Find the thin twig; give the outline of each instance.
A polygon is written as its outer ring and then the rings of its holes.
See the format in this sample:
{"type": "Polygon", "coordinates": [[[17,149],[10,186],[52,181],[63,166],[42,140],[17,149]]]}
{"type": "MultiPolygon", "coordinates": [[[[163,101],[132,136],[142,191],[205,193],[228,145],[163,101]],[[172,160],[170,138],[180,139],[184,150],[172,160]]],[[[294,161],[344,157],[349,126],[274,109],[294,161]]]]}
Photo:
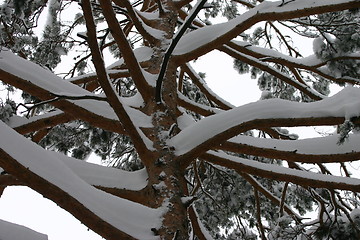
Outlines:
{"type": "Polygon", "coordinates": [[[283,210],[285,202],[286,194],[289,183],[290,182],[285,182],[285,183],[282,193],[280,205],[279,215],[282,216],[283,214],[283,210]]]}
{"type": "Polygon", "coordinates": [[[261,211],[259,195],[257,189],[254,187],[255,202],[256,206],[256,216],[258,224],[257,224],[259,229],[260,235],[261,233],[261,238],[262,240],[266,240],[264,228],[262,224],[261,217],[261,211]]]}

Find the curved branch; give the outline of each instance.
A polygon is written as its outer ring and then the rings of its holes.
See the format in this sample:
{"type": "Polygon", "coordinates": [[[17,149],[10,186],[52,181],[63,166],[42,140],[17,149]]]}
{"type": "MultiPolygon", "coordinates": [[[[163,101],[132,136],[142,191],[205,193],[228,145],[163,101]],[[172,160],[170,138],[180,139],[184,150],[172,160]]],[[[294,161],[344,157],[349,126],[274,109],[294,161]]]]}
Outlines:
{"type": "Polygon", "coordinates": [[[360,80],[353,79],[344,77],[335,77],[330,75],[325,71],[319,68],[323,66],[329,61],[337,61],[347,59],[360,59],[360,54],[352,54],[340,55],[327,60],[322,60],[313,55],[307,57],[301,58],[297,58],[286,55],[274,50],[254,46],[246,42],[240,41],[231,41],[225,44],[238,52],[251,56],[257,59],[262,62],[268,62],[280,64],[287,67],[292,68],[298,68],[310,71],[335,82],[342,83],[360,84],[360,80]]]}
{"type": "Polygon", "coordinates": [[[357,0],[338,0],[330,2],[323,0],[319,0],[315,2],[312,0],[302,0],[300,1],[292,1],[283,6],[281,1],[273,2],[265,1],[229,22],[210,26],[193,31],[187,34],[182,38],[174,52],[174,56],[176,56],[176,60],[179,65],[199,57],[223,45],[257,23],[263,21],[270,21],[291,19],[296,18],[329,12],[339,11],[354,8],[360,8],[360,2],[357,0]],[[199,39],[195,42],[191,41],[190,39],[199,39]]]}
{"type": "Polygon", "coordinates": [[[356,118],[360,113],[360,89],[349,87],[337,94],[321,101],[309,103],[300,103],[277,99],[272,99],[255,102],[213,115],[205,118],[189,126],[168,141],[177,150],[175,151],[179,161],[183,161],[184,166],[188,165],[196,157],[212,148],[217,147],[228,139],[248,130],[254,129],[285,126],[283,127],[300,126],[327,125],[334,125],[342,123],[345,119],[356,118]]]}
{"type": "MultiPolygon", "coordinates": [[[[74,96],[87,95],[93,94],[71,83],[65,81],[48,71],[35,64],[21,58],[12,53],[8,50],[3,49],[0,53],[0,76],[1,80],[32,95],[44,101],[52,99],[52,93],[59,94],[65,92],[74,96]]],[[[74,101],[64,99],[50,103],[55,107],[58,108],[67,113],[94,126],[116,132],[122,127],[113,111],[107,103],[94,100],[80,101],[74,101]]]]}
{"type": "Polygon", "coordinates": [[[231,151],[236,153],[245,154],[256,156],[260,156],[275,159],[280,159],[293,162],[312,163],[327,163],[356,161],[360,159],[360,148],[358,145],[360,138],[357,134],[355,135],[350,135],[348,141],[340,145],[337,143],[340,137],[337,135],[319,138],[315,138],[300,140],[282,140],[258,138],[247,136],[239,136],[229,140],[217,148],[227,151],[231,151]]]}
{"type": "Polygon", "coordinates": [[[145,40],[151,42],[149,43],[154,44],[159,40],[154,36],[150,33],[150,32],[145,29],[143,24],[144,24],[135,11],[133,7],[130,2],[131,1],[125,0],[112,0],[116,5],[125,7],[127,11],[127,13],[131,19],[132,22],[141,35],[143,36],[145,40]]]}
{"type": "Polygon", "coordinates": [[[208,116],[212,115],[221,111],[219,109],[203,105],[190,100],[185,96],[178,92],[178,97],[177,101],[179,105],[187,109],[196,113],[204,116],[208,116]]]}
{"type": "Polygon", "coordinates": [[[292,169],[272,164],[261,163],[254,160],[250,160],[228,155],[224,153],[223,154],[211,151],[201,155],[213,163],[219,165],[242,172],[274,180],[289,182],[299,185],[309,187],[319,188],[336,189],[347,190],[356,192],[360,192],[360,179],[327,175],[292,169]]]}

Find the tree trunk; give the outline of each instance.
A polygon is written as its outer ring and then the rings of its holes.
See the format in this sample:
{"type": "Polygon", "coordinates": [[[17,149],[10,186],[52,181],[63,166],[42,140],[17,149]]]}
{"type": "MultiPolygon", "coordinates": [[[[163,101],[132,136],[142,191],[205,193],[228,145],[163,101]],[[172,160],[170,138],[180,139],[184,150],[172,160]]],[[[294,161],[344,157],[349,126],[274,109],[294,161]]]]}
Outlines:
{"type": "MultiPolygon", "coordinates": [[[[184,191],[186,184],[184,177],[184,171],[180,166],[179,162],[175,160],[174,149],[168,148],[167,141],[171,135],[178,132],[177,123],[177,118],[179,115],[177,108],[177,101],[173,98],[177,96],[176,69],[176,65],[170,60],[164,74],[162,86],[162,103],[155,103],[155,97],[152,102],[147,103],[145,110],[148,115],[152,115],[154,128],[148,131],[148,137],[153,140],[156,153],[151,160],[144,160],[149,176],[149,184],[153,192],[148,196],[152,199],[151,204],[152,207],[160,207],[164,209],[163,222],[161,229],[152,229],[154,233],[164,239],[189,239],[190,225],[187,214],[187,207],[181,200],[185,196],[184,191]]],[[[172,12],[173,7],[171,1],[161,1],[164,12],[160,12],[161,21],[154,23],[153,27],[161,30],[165,32],[165,38],[172,39],[175,30],[177,18],[175,8],[172,12]]],[[[159,74],[163,63],[164,56],[169,45],[163,43],[171,41],[162,41],[157,45],[151,46],[154,50],[154,54],[152,58],[151,67],[147,70],[153,74],[159,74]]]]}

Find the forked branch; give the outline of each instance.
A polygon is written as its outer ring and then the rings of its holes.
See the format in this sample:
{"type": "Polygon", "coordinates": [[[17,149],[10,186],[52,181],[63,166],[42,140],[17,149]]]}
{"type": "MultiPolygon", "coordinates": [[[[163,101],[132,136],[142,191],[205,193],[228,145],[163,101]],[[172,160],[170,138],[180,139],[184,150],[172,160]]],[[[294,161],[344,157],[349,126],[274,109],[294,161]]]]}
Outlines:
{"type": "MultiPolygon", "coordinates": [[[[121,52],[131,76],[137,88],[143,97],[144,101],[151,99],[151,94],[150,87],[148,83],[145,78],[141,68],[125,35],[119,24],[115,14],[110,0],[99,1],[108,25],[111,31],[111,33],[115,40],[121,52]]],[[[88,17],[88,21],[91,19],[88,17]]],[[[90,31],[89,27],[87,31],[90,31]]],[[[85,9],[84,12],[85,15],[85,9]]]]}
{"type": "MultiPolygon", "coordinates": [[[[93,17],[92,12],[91,5],[89,0],[83,2],[82,7],[84,12],[84,16],[86,21],[86,25],[88,32],[88,42],[91,50],[96,71],[99,77],[98,78],[100,84],[105,93],[110,104],[123,125],[125,130],[129,135],[138,151],[138,153],[141,159],[147,159],[151,153],[141,137],[140,129],[137,129],[129,115],[125,109],[119,97],[113,88],[109,80],[109,78],[105,68],[103,59],[97,42],[96,33],[96,26],[93,17]]],[[[104,15],[106,11],[108,16],[107,20],[109,21],[114,19],[116,19],[110,1],[101,1],[101,5],[103,6],[104,15]]],[[[117,29],[120,34],[118,35],[119,37],[123,36],[122,30],[117,29]]],[[[139,66],[136,61],[136,66],[140,67],[139,66]]],[[[140,71],[141,76],[144,77],[140,71]]],[[[120,28],[117,24],[115,20],[116,25],[120,28]]],[[[135,56],[132,54],[133,58],[135,56]]],[[[110,25],[113,23],[109,23],[110,25]]]]}

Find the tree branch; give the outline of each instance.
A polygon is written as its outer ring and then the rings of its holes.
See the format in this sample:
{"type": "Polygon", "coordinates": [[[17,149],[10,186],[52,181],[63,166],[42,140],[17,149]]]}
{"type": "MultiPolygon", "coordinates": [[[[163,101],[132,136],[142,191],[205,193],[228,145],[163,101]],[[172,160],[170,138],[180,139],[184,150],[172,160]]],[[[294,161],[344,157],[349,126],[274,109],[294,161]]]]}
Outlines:
{"type": "Polygon", "coordinates": [[[325,65],[330,61],[337,61],[347,59],[360,59],[359,54],[346,54],[341,56],[337,56],[327,60],[323,60],[319,59],[314,55],[309,56],[304,58],[296,58],[286,55],[274,50],[262,48],[258,46],[253,46],[247,42],[235,41],[231,41],[225,44],[225,45],[239,52],[253,57],[257,59],[262,62],[268,62],[280,64],[289,68],[297,68],[307,70],[317,74],[327,79],[331,80],[335,82],[342,83],[360,84],[360,81],[355,79],[351,79],[344,77],[335,77],[330,75],[325,71],[319,68],[325,65]]]}
{"type": "MultiPolygon", "coordinates": [[[[58,88],[68,89],[71,84],[71,88],[78,87],[70,83],[67,83],[56,76],[49,72],[44,73],[45,70],[32,63],[15,56],[11,57],[7,54],[6,59],[6,63],[10,63],[19,61],[19,63],[15,63],[11,68],[9,68],[0,64],[0,76],[3,81],[32,95],[44,101],[46,101],[52,98],[51,96],[55,91],[49,86],[48,82],[55,83],[58,88]],[[31,75],[30,73],[25,76],[17,75],[17,73],[22,73],[21,66],[26,66],[35,71],[39,75],[31,75]],[[39,80],[42,80],[40,76],[47,78],[48,83],[43,83],[39,80]],[[68,86],[64,86],[63,84],[69,84],[68,86]]],[[[116,132],[123,127],[121,125],[117,120],[115,115],[107,103],[104,103],[96,101],[78,102],[73,102],[63,99],[64,100],[56,101],[51,103],[54,107],[58,108],[69,114],[94,126],[116,132]]],[[[85,94],[89,94],[87,90],[81,89],[85,91],[85,94]]],[[[4,52],[4,49],[0,54],[4,52]]],[[[1,63],[5,63],[3,60],[1,63]]]]}
{"type": "Polygon", "coordinates": [[[294,1],[282,6],[279,5],[280,1],[274,2],[269,2],[265,1],[259,5],[251,9],[245,14],[241,15],[234,19],[224,24],[219,24],[200,29],[187,34],[182,38],[174,52],[174,60],[180,65],[197,58],[223,45],[257,23],[264,21],[271,21],[291,19],[296,18],[329,12],[341,11],[343,10],[360,7],[360,2],[356,0],[337,0],[336,2],[318,1],[315,3],[311,0],[304,0],[302,1],[294,1]],[[203,41],[199,41],[190,46],[185,46],[190,39],[198,38],[201,35],[203,41]]]}
{"type": "Polygon", "coordinates": [[[232,169],[250,174],[274,180],[289,182],[303,186],[308,187],[320,188],[335,189],[348,190],[356,192],[360,192],[360,179],[333,176],[291,169],[271,164],[267,164],[255,161],[227,155],[225,154],[220,154],[212,151],[204,154],[202,156],[212,163],[232,169]]]}
{"type": "Polygon", "coordinates": [[[71,121],[76,119],[71,115],[67,114],[61,111],[53,111],[55,112],[51,112],[38,116],[32,117],[28,119],[18,116],[10,118],[9,122],[9,126],[11,127],[19,133],[24,135],[33,132],[50,127],[56,126],[56,125],[71,121]],[[21,117],[21,121],[17,122],[17,121],[21,117]]]}
{"type": "Polygon", "coordinates": [[[338,94],[318,102],[306,103],[300,103],[277,99],[271,99],[252,103],[245,105],[207,117],[189,126],[173,137],[169,143],[176,149],[178,160],[183,162],[186,167],[190,162],[201,154],[212,148],[216,148],[229,139],[243,132],[253,129],[276,127],[309,126],[320,125],[336,125],[344,122],[349,116],[353,116],[353,121],[359,121],[357,117],[358,111],[352,112],[360,102],[357,98],[360,94],[360,91],[356,88],[346,88],[338,94]],[[352,102],[351,106],[343,103],[343,99],[349,98],[350,96],[352,100],[346,100],[352,102]],[[326,109],[326,111],[319,111],[319,109],[326,109]]]}
{"type": "MultiPolygon", "coordinates": [[[[108,239],[135,239],[116,228],[98,216],[82,203],[84,199],[79,200],[75,198],[65,190],[64,190],[29,170],[29,168],[19,164],[15,158],[11,156],[2,148],[0,148],[0,165],[8,172],[19,179],[19,180],[27,183],[27,185],[39,193],[57,203],[61,207],[65,209],[79,219],[84,224],[102,236],[108,239]]],[[[35,160],[30,158],[31,161],[35,160]]],[[[57,169],[58,172],[61,169],[57,169]]]]}
{"type": "Polygon", "coordinates": [[[314,163],[331,163],[338,162],[340,163],[359,160],[360,158],[360,148],[357,143],[360,140],[357,135],[351,135],[349,141],[341,145],[337,144],[340,135],[333,135],[326,137],[305,139],[301,140],[283,140],[258,138],[247,136],[239,136],[223,143],[217,148],[226,151],[230,151],[236,153],[258,156],[275,159],[280,159],[292,162],[314,163]]]}

